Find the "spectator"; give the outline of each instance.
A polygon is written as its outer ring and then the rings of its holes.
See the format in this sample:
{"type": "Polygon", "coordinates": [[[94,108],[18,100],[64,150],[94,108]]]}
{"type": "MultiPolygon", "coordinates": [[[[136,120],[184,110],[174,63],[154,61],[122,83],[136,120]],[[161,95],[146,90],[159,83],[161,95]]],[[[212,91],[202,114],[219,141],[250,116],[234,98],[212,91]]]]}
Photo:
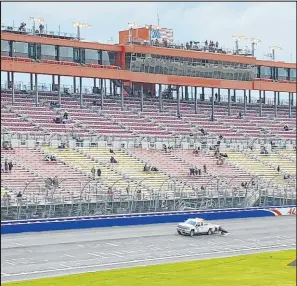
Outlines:
{"type": "Polygon", "coordinates": [[[237,118],[238,119],[242,119],[242,114],[243,113],[239,112],[237,118]]]}
{"type": "Polygon", "coordinates": [[[288,125],[285,125],[284,128],[285,131],[289,131],[289,129],[288,125]]]}
{"type": "Polygon", "coordinates": [[[156,172],[160,171],[154,166],[151,168],[151,171],[156,172]]]}
{"type": "Polygon", "coordinates": [[[201,169],[199,167],[198,171],[198,175],[201,176],[201,169]]]}
{"type": "Polygon", "coordinates": [[[68,120],[68,113],[66,109],[63,116],[64,119],[68,120]]]}
{"type": "Polygon", "coordinates": [[[97,176],[100,177],[101,177],[101,169],[99,167],[97,170],[97,176]]]}
{"type": "Polygon", "coordinates": [[[198,171],[197,167],[195,167],[194,172],[194,173],[197,177],[198,174],[198,171]]]}
{"type": "Polygon", "coordinates": [[[150,169],[148,165],[146,164],[145,163],[143,170],[144,172],[148,172],[150,169]]]}
{"type": "Polygon", "coordinates": [[[19,198],[23,197],[22,196],[22,193],[19,191],[16,197],[19,198]]]}
{"type": "Polygon", "coordinates": [[[203,166],[203,170],[205,174],[207,171],[207,167],[205,163],[203,166]]]}
{"type": "Polygon", "coordinates": [[[290,175],[289,174],[285,174],[284,177],[285,181],[287,179],[290,179],[290,175]]]}
{"type": "Polygon", "coordinates": [[[219,94],[215,93],[215,101],[218,101],[218,95],[219,94]]]}
{"type": "Polygon", "coordinates": [[[194,176],[194,168],[190,168],[190,176],[194,176]]]}
{"type": "Polygon", "coordinates": [[[10,171],[11,173],[13,166],[13,164],[11,160],[8,164],[9,173],[10,171]]]}
{"type": "Polygon", "coordinates": [[[114,149],[110,149],[109,151],[111,154],[115,154],[113,150],[114,149]]]}
{"type": "Polygon", "coordinates": [[[56,118],[52,120],[57,124],[59,124],[63,122],[61,117],[60,116],[56,116],[56,118]]]}
{"type": "Polygon", "coordinates": [[[141,200],[141,190],[137,190],[137,199],[140,200],[141,200]]]}
{"type": "Polygon", "coordinates": [[[8,166],[8,162],[9,161],[5,160],[4,167],[5,172],[7,173],[9,168],[8,166]]]}
{"type": "Polygon", "coordinates": [[[52,181],[53,186],[56,188],[59,186],[59,182],[57,176],[55,176],[52,181]]]}
{"type": "Polygon", "coordinates": [[[49,155],[46,155],[44,159],[44,160],[48,162],[52,160],[51,159],[49,155]]]}
{"type": "Polygon", "coordinates": [[[91,170],[91,171],[93,178],[95,178],[95,174],[96,170],[94,166],[93,166],[91,170]]]}
{"type": "Polygon", "coordinates": [[[277,169],[277,171],[280,172],[280,166],[278,164],[277,169]]]}
{"type": "Polygon", "coordinates": [[[114,164],[118,163],[116,159],[112,156],[111,155],[110,162],[110,163],[114,164]]]}
{"type": "Polygon", "coordinates": [[[4,165],[1,161],[1,173],[4,173],[5,172],[4,165]]]}
{"type": "Polygon", "coordinates": [[[202,184],[201,189],[202,192],[203,190],[204,192],[205,188],[202,184]]]}

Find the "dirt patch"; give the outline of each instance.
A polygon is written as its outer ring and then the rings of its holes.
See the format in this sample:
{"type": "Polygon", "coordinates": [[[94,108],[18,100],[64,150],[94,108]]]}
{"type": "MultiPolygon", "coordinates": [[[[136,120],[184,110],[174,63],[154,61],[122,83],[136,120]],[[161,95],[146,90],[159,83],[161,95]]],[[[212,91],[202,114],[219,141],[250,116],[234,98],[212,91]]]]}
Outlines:
{"type": "Polygon", "coordinates": [[[296,258],[295,260],[288,264],[288,266],[295,266],[296,268],[296,258]]]}

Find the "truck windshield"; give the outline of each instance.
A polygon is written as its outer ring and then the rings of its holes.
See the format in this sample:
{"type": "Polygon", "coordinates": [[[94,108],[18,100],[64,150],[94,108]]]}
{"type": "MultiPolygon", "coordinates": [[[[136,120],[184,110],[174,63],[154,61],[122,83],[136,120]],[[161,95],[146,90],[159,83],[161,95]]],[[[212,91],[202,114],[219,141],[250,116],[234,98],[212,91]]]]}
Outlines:
{"type": "Polygon", "coordinates": [[[186,224],[190,224],[194,226],[196,225],[196,222],[193,220],[189,219],[185,221],[186,224]]]}

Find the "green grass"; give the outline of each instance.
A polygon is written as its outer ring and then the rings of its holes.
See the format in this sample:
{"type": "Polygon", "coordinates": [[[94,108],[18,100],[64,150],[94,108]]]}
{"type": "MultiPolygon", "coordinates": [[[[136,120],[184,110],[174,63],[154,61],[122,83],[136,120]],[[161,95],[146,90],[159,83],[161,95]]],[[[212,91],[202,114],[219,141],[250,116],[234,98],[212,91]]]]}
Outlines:
{"type": "Polygon", "coordinates": [[[287,251],[275,252],[216,259],[158,265],[100,272],[74,275],[55,278],[49,278],[30,281],[9,283],[5,284],[11,286],[96,286],[178,286],[198,285],[225,286],[241,286],[245,285],[250,286],[290,286],[296,285],[296,267],[286,265],[296,259],[296,250],[289,250],[287,251]]]}

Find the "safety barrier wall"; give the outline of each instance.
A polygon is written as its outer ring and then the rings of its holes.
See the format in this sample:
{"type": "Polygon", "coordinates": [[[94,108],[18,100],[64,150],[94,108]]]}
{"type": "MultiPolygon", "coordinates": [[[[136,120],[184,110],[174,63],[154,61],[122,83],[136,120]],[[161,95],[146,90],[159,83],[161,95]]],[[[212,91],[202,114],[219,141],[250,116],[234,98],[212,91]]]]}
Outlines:
{"type": "Polygon", "coordinates": [[[206,220],[230,219],[241,218],[262,217],[288,215],[296,215],[296,206],[281,207],[261,208],[244,208],[213,210],[192,211],[174,212],[151,213],[103,216],[77,217],[49,219],[42,219],[10,221],[3,221],[1,224],[1,234],[7,234],[29,232],[55,231],[58,230],[81,229],[100,227],[126,226],[165,223],[174,223],[183,221],[188,218],[199,217],[206,220]]]}

